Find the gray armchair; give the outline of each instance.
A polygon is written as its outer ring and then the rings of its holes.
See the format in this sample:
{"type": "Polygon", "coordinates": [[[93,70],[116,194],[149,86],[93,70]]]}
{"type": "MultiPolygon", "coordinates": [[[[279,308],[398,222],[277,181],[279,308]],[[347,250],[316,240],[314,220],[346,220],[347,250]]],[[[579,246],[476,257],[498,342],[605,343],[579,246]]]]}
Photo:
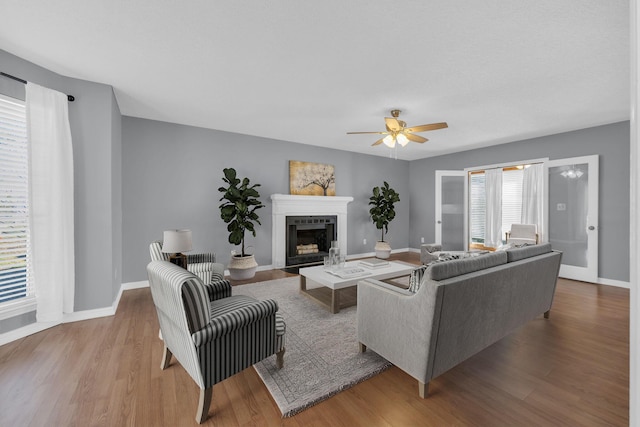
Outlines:
{"type": "Polygon", "coordinates": [[[160,369],[168,369],[173,355],[201,389],[196,419],[199,424],[207,418],[212,396],[213,385],[274,354],[278,368],[283,366],[285,331],[286,327],[283,318],[277,313],[278,305],[274,300],[259,301],[247,296],[237,295],[210,301],[209,295],[214,292],[213,285],[204,283],[195,275],[167,261],[152,261],[147,267],[150,287],[164,341],[164,354],[160,369]]]}
{"type": "MultiPolygon", "coordinates": [[[[187,254],[187,270],[198,276],[204,283],[213,283],[224,279],[224,265],[216,262],[216,255],[213,253],[203,253],[201,254],[187,254]]],[[[162,252],[162,241],[154,241],[149,246],[151,261],[169,261],[169,254],[162,252]]],[[[229,290],[229,295],[225,296],[231,296],[230,289],[229,290]]]]}

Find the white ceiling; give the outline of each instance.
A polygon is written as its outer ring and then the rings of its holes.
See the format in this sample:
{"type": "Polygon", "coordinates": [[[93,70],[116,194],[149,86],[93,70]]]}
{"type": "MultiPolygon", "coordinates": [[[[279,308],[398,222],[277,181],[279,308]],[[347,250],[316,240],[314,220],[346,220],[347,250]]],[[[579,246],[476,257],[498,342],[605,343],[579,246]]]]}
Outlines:
{"type": "Polygon", "coordinates": [[[183,0],[64,0],[48,1],[0,0],[0,48],[63,75],[113,85],[122,115],[133,116],[383,156],[391,154],[385,146],[370,147],[377,135],[346,135],[347,131],[384,131],[384,118],[393,107],[404,110],[400,117],[410,126],[446,120],[450,128],[421,134],[431,140],[396,150],[399,159],[415,159],[625,120],[630,118],[629,59],[629,2],[617,0],[459,1],[402,0],[398,1],[342,0],[303,1],[297,0],[247,1],[183,0]]]}

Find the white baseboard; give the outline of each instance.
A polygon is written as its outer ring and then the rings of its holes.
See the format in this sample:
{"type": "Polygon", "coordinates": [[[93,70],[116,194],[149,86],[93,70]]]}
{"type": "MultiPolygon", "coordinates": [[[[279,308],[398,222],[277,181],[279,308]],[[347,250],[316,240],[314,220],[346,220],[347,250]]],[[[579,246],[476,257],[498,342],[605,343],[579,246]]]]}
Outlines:
{"type": "MultiPolygon", "coordinates": [[[[353,254],[345,256],[347,260],[350,260],[360,258],[375,257],[375,252],[366,252],[368,253],[353,254]]],[[[391,252],[392,254],[406,252],[412,250],[409,248],[402,248],[398,249],[392,249],[391,252]]]]}
{"type": "Polygon", "coordinates": [[[630,289],[630,283],[628,282],[610,279],[602,278],[598,278],[597,281],[598,284],[606,285],[630,289]]]}
{"type": "Polygon", "coordinates": [[[120,294],[123,290],[130,290],[142,288],[149,287],[148,279],[144,281],[132,282],[122,283],[120,294]]]}
{"type": "Polygon", "coordinates": [[[25,337],[42,331],[48,329],[52,327],[61,324],[56,322],[49,322],[47,323],[35,323],[1,334],[0,335],[0,346],[25,337]]]}

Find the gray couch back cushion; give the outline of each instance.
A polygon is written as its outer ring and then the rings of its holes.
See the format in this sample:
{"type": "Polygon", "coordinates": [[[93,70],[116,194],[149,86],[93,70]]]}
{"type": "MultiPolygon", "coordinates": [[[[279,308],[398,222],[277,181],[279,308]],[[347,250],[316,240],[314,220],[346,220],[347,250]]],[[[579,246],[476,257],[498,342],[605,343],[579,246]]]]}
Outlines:
{"type": "Polygon", "coordinates": [[[427,271],[428,277],[432,280],[440,281],[446,279],[507,263],[507,254],[504,252],[495,252],[489,254],[437,263],[430,265],[427,271]]]}
{"type": "Polygon", "coordinates": [[[519,248],[514,248],[508,249],[504,252],[507,254],[507,261],[512,262],[521,260],[546,253],[551,252],[552,248],[550,243],[545,243],[537,245],[530,245],[519,248]]]}

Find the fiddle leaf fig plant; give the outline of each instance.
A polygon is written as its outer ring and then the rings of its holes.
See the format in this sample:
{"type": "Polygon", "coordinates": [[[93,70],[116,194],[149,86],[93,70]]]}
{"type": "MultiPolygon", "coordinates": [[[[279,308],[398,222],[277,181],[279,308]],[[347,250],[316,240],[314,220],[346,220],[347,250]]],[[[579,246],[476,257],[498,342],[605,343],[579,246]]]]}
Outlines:
{"type": "Polygon", "coordinates": [[[256,189],[261,184],[255,184],[251,185],[249,178],[238,179],[235,168],[225,168],[223,171],[224,174],[223,181],[228,184],[227,187],[221,187],[217,190],[224,194],[219,200],[224,202],[219,206],[222,220],[228,224],[227,229],[230,233],[228,239],[229,243],[236,245],[241,245],[241,257],[246,256],[245,251],[245,232],[250,231],[255,238],[256,234],[254,223],[260,224],[259,217],[256,211],[264,206],[259,199],[260,195],[256,189]]]}
{"type": "Polygon", "coordinates": [[[389,186],[388,182],[384,181],[384,185],[380,187],[377,186],[373,188],[369,203],[372,207],[369,211],[373,222],[376,226],[376,228],[381,230],[381,241],[384,241],[384,237],[388,230],[389,223],[394,219],[396,214],[394,207],[395,203],[400,201],[399,195],[394,189],[389,186]]]}

